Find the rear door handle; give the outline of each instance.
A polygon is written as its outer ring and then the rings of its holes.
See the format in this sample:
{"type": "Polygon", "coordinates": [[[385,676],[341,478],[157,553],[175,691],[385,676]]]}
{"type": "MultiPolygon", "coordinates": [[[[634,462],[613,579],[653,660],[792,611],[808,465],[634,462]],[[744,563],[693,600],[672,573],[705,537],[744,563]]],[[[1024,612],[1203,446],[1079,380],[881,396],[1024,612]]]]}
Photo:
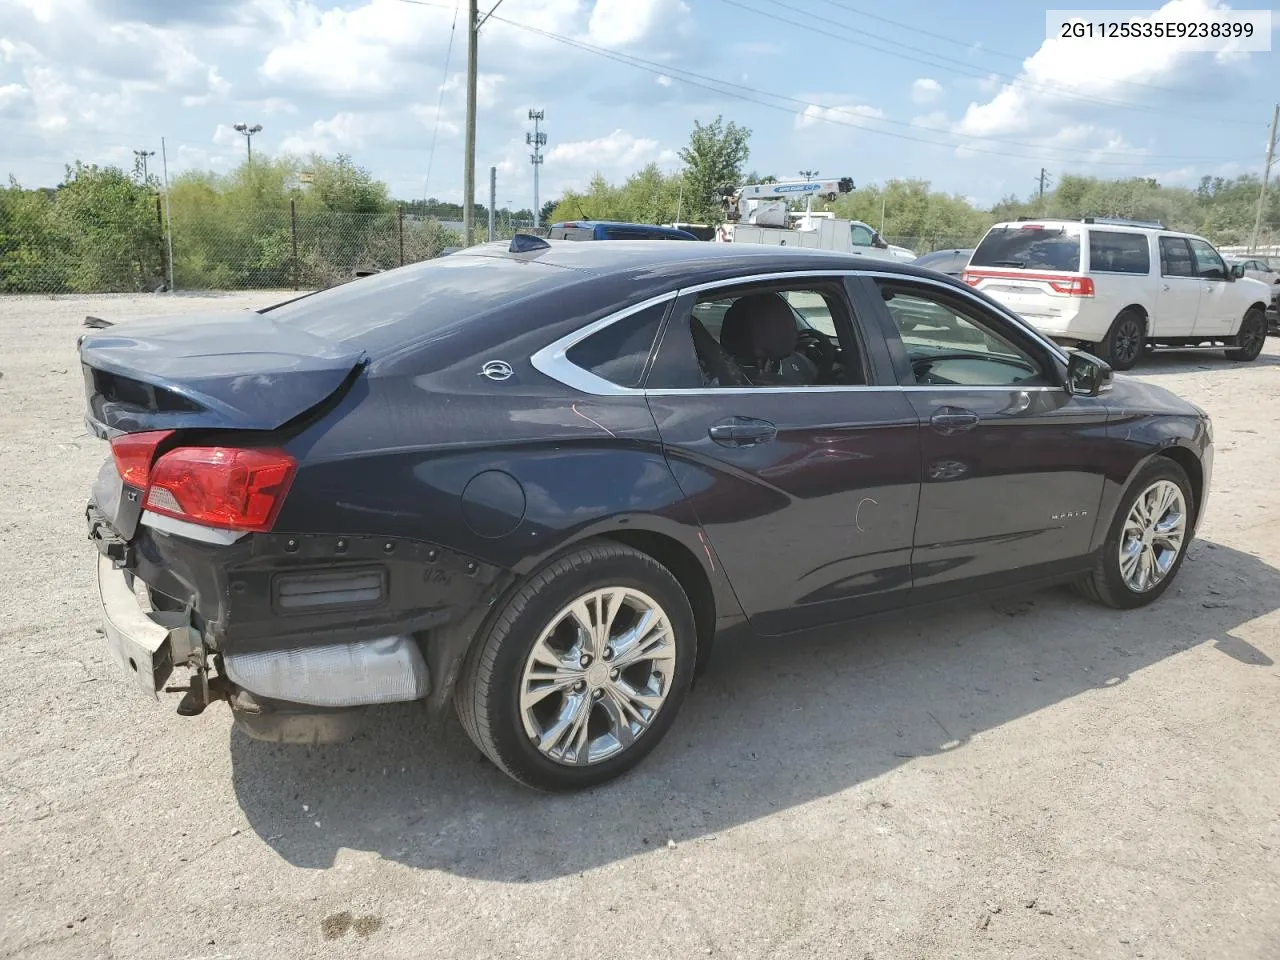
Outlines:
{"type": "Polygon", "coordinates": [[[977,413],[966,409],[954,407],[942,407],[930,417],[930,423],[934,430],[945,435],[949,435],[966,431],[971,429],[979,423],[980,419],[977,413]]]}
{"type": "Polygon", "coordinates": [[[777,429],[773,423],[755,418],[739,417],[730,417],[712,424],[708,430],[708,434],[713,441],[723,446],[752,446],[771,441],[776,435],[777,429]]]}

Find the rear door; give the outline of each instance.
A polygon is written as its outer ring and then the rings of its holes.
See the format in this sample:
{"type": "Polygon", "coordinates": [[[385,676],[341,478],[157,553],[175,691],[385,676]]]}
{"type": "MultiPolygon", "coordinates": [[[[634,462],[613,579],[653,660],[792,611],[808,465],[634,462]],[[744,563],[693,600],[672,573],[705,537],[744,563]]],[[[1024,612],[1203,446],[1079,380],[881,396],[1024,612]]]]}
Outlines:
{"type": "Polygon", "coordinates": [[[763,277],[684,292],[672,313],[645,390],[674,475],[693,507],[753,626],[764,634],[780,634],[903,603],[911,584],[910,555],[920,484],[918,420],[901,389],[874,386],[876,375],[891,375],[884,340],[863,339],[854,324],[843,278],[833,275],[771,281],[763,277]],[[811,382],[754,386],[740,376],[743,368],[718,345],[726,311],[744,295],[779,293],[787,299],[820,374],[811,382]]]}
{"type": "Polygon", "coordinates": [[[1160,236],[1158,241],[1161,277],[1157,293],[1153,331],[1157,336],[1176,337],[1190,336],[1195,326],[1200,304],[1202,283],[1197,275],[1193,256],[1186,239],[1179,236],[1160,236]]]}
{"type": "Polygon", "coordinates": [[[942,283],[881,277],[874,284],[874,300],[895,357],[904,391],[921,423],[922,483],[912,562],[914,582],[921,599],[940,599],[979,587],[1060,573],[1086,560],[1103,486],[1101,446],[1105,441],[1107,410],[1101,400],[1068,395],[1061,383],[1060,362],[1048,346],[968,293],[942,283]]]}

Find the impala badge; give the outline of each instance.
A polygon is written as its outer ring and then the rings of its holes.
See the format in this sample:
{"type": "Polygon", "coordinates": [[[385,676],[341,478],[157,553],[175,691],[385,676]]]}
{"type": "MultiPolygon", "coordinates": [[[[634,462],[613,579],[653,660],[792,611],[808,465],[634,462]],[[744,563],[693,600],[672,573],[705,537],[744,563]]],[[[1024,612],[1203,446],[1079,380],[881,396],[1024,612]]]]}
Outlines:
{"type": "Polygon", "coordinates": [[[493,381],[501,382],[510,378],[514,372],[510,364],[504,361],[498,360],[493,360],[485,363],[479,374],[493,381]]]}

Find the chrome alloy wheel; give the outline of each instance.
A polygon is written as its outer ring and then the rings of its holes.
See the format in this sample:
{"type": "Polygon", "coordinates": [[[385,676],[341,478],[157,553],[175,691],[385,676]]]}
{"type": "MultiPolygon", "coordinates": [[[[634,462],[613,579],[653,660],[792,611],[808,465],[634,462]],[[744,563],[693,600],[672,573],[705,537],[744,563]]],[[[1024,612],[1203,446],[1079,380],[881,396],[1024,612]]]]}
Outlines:
{"type": "Polygon", "coordinates": [[[588,592],[563,608],[540,634],[527,659],[520,684],[519,705],[524,731],[545,757],[568,766],[598,763],[624,751],[652,724],[670,692],[676,664],[676,639],[665,611],[649,596],[633,588],[614,586],[588,592]]]}
{"type": "Polygon", "coordinates": [[[1187,514],[1185,497],[1180,487],[1169,480],[1161,479],[1148,486],[1134,503],[1126,520],[1120,540],[1119,553],[1120,573],[1127,587],[1136,593],[1145,593],[1160,583],[1174,566],[1183,548],[1187,530],[1187,514]]]}

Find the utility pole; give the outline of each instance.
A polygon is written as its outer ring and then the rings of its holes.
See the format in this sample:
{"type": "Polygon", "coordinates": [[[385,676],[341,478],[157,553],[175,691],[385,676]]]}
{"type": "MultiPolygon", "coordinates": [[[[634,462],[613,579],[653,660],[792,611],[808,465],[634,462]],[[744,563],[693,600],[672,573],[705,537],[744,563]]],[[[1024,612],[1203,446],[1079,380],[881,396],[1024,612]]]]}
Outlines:
{"type": "Polygon", "coordinates": [[[526,132],[526,143],[532,147],[531,162],[533,166],[533,225],[536,229],[540,224],[539,169],[543,161],[541,149],[547,142],[547,134],[540,131],[540,122],[544,119],[545,111],[529,109],[528,118],[534,122],[535,131],[531,134],[526,132]]]}
{"type": "Polygon", "coordinates": [[[233,129],[240,133],[246,137],[248,162],[252,164],[252,149],[251,147],[252,137],[263,130],[262,124],[255,124],[251,126],[242,122],[234,125],[233,129]]]}
{"type": "Polygon", "coordinates": [[[491,166],[490,170],[488,224],[488,239],[491,243],[495,237],[496,188],[496,166],[491,166]]]}
{"type": "Polygon", "coordinates": [[[1042,167],[1038,178],[1039,190],[1039,201],[1041,206],[1043,206],[1044,194],[1049,176],[1045,168],[1042,167]]]}
{"type": "Polygon", "coordinates": [[[475,243],[474,207],[475,201],[475,162],[477,94],[477,65],[479,21],[478,0],[468,0],[468,17],[467,24],[468,46],[466,102],[466,127],[465,131],[463,200],[464,244],[469,247],[475,243]]]}
{"type": "Polygon", "coordinates": [[[148,158],[155,155],[155,151],[139,150],[133,150],[135,156],[136,162],[140,162],[143,175],[143,180],[144,186],[148,181],[148,158]]]}
{"type": "Polygon", "coordinates": [[[1280,119],[1280,103],[1274,107],[1268,142],[1262,181],[1253,231],[1248,251],[1255,254],[1265,206],[1265,201],[1268,188],[1270,170],[1273,164],[1277,133],[1277,124],[1280,119]]]}
{"type": "Polygon", "coordinates": [[[161,140],[162,146],[162,166],[164,177],[165,201],[166,232],[168,279],[168,289],[171,293],[174,289],[174,276],[172,238],[172,229],[169,182],[167,167],[167,151],[164,136],[161,140]]]}

